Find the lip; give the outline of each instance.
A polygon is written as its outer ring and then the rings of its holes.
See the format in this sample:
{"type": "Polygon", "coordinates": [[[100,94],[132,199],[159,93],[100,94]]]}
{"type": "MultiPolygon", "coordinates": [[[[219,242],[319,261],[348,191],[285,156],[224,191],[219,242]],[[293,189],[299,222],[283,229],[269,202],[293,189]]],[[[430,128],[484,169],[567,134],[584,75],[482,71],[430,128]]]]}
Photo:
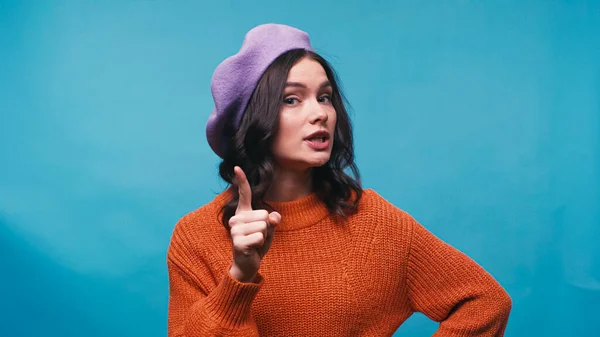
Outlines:
{"type": "Polygon", "coordinates": [[[315,132],[304,138],[304,140],[308,140],[317,137],[321,137],[327,139],[325,140],[329,140],[330,139],[330,135],[328,131],[324,130],[320,130],[315,132]]]}
{"type": "Polygon", "coordinates": [[[310,147],[314,150],[325,150],[329,147],[330,141],[330,133],[325,130],[320,130],[315,132],[304,138],[304,140],[307,144],[310,147]],[[312,141],[313,138],[324,138],[323,142],[320,141],[316,142],[312,141]]]}

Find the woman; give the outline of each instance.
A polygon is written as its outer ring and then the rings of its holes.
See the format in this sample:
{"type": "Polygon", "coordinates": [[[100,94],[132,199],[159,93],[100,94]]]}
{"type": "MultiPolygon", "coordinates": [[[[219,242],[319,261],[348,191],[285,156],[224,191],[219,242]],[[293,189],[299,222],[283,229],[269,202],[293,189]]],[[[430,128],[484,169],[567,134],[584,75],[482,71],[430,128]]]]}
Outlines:
{"type": "Polygon", "coordinates": [[[169,336],[391,336],[413,312],[420,312],[440,323],[436,336],[502,336],[511,310],[511,299],[500,285],[474,261],[434,236],[409,215],[388,202],[373,190],[361,188],[358,171],[354,163],[352,130],[335,75],[326,61],[313,52],[306,33],[285,25],[266,24],[248,31],[240,52],[220,63],[214,74],[211,87],[216,106],[207,123],[207,135],[210,146],[222,159],[219,175],[231,186],[207,204],[184,216],[175,226],[167,258],[170,279],[169,336]],[[354,177],[347,175],[344,169],[351,169],[354,177]]]}

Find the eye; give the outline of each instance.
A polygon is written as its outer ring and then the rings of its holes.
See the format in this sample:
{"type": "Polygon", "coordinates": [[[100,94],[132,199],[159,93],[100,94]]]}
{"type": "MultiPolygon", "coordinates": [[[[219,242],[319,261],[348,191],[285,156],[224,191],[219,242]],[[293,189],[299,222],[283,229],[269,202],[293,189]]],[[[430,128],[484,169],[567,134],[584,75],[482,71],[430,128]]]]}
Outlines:
{"type": "Polygon", "coordinates": [[[284,99],[284,104],[291,105],[297,104],[300,101],[297,98],[293,97],[289,97],[284,99]]]}
{"type": "Polygon", "coordinates": [[[329,95],[324,95],[320,97],[319,97],[318,101],[322,103],[331,103],[331,96],[329,95]]]}

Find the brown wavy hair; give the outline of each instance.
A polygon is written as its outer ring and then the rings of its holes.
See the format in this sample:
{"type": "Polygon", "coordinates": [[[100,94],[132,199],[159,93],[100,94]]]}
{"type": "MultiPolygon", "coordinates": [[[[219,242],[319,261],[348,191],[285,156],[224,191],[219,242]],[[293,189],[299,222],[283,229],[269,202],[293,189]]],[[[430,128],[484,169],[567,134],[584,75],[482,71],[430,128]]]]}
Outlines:
{"type": "Polygon", "coordinates": [[[345,106],[346,101],[339,87],[339,79],[330,64],[322,57],[314,52],[301,49],[295,49],[280,55],[266,70],[259,81],[249,101],[238,130],[234,130],[230,123],[225,129],[228,142],[223,160],[219,166],[219,173],[222,179],[231,185],[232,197],[221,209],[221,220],[226,229],[229,229],[228,221],[235,213],[239,198],[237,185],[235,181],[234,166],[240,166],[246,174],[252,193],[252,209],[260,209],[275,210],[263,199],[273,181],[275,166],[272,151],[272,144],[278,131],[279,114],[284,98],[284,90],[289,71],[296,63],[305,58],[309,58],[320,63],[325,71],[332,88],[332,103],[336,113],[337,120],[335,128],[333,145],[330,159],[325,165],[311,168],[312,174],[313,190],[321,201],[326,205],[331,215],[344,217],[357,211],[357,206],[362,194],[362,190],[359,171],[354,161],[354,151],[352,125],[345,106]],[[352,177],[346,173],[347,168],[352,172],[352,177]]]}

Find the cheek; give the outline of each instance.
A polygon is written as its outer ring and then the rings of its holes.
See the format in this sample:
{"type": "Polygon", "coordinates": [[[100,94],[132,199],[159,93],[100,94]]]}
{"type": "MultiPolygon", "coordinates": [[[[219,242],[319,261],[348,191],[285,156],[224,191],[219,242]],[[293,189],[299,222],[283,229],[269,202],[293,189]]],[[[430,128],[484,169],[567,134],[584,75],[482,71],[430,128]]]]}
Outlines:
{"type": "Polygon", "coordinates": [[[334,109],[330,114],[328,118],[329,124],[329,128],[332,130],[334,130],[336,126],[337,122],[337,115],[334,109]]]}
{"type": "Polygon", "coordinates": [[[298,135],[299,129],[296,124],[296,121],[285,114],[282,114],[279,119],[278,132],[277,137],[276,135],[275,145],[277,149],[285,151],[287,147],[291,146],[296,139],[298,135]]]}
{"type": "Polygon", "coordinates": [[[302,117],[295,114],[289,113],[291,114],[282,114],[279,120],[279,131],[289,137],[293,136],[297,136],[302,130],[303,125],[305,121],[302,117]]]}

